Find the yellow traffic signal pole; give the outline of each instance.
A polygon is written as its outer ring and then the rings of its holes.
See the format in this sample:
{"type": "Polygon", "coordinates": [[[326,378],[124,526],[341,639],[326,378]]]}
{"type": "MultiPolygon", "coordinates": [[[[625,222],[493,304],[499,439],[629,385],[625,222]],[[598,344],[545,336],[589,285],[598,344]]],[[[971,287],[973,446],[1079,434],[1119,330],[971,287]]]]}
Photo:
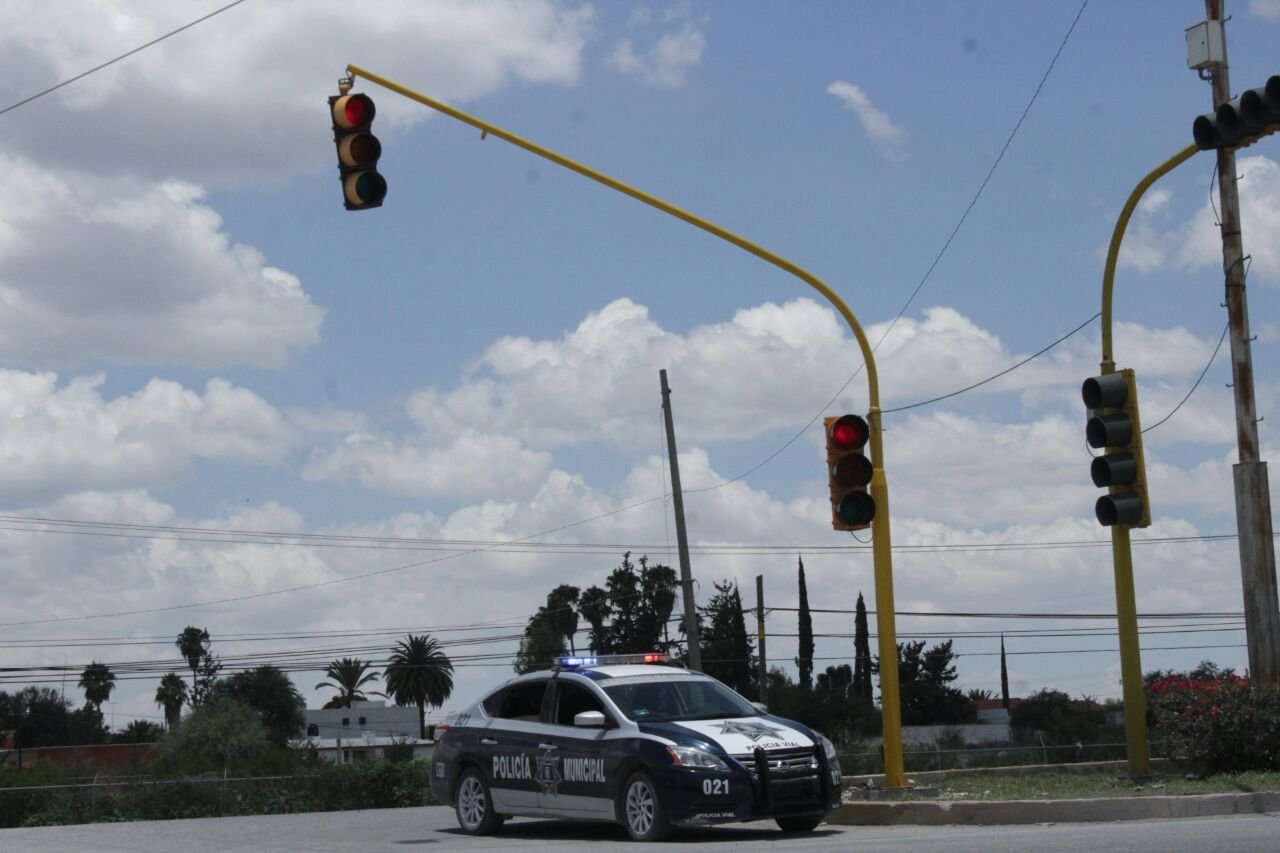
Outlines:
{"type": "Polygon", "coordinates": [[[359,77],[481,130],[483,137],[492,135],[633,198],[724,240],[797,277],[816,290],[834,306],[852,330],[865,360],[869,398],[868,421],[873,469],[870,489],[876,508],[872,526],[877,625],[882,702],[882,717],[885,773],[882,785],[886,789],[906,788],[902,749],[901,719],[893,588],[888,490],[883,468],[883,437],[877,375],[873,352],[862,328],[851,310],[831,288],[806,270],[744,238],[662,200],[552,151],[415,91],[354,65],[347,65],[347,72],[353,77],[359,77]]]}
{"type": "MultiPolygon", "coordinates": [[[[1131,777],[1143,777],[1151,775],[1146,717],[1146,705],[1141,664],[1129,526],[1116,524],[1111,526],[1119,644],[1120,650],[1128,766],[1131,777]]],[[[1101,332],[1102,353],[1101,370],[1104,375],[1116,372],[1112,347],[1112,299],[1115,271],[1121,242],[1128,223],[1140,199],[1155,181],[1197,153],[1198,149],[1193,143],[1150,172],[1132,191],[1115,225],[1105,264],[1102,293],[1101,332]]]]}

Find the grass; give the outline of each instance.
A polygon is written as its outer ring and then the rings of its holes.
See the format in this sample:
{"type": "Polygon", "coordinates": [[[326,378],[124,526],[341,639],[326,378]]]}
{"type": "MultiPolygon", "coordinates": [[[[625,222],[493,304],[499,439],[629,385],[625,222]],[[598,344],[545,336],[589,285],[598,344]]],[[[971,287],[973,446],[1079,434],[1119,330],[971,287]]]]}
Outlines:
{"type": "Polygon", "coordinates": [[[992,772],[971,773],[937,782],[922,780],[917,784],[935,789],[937,793],[929,792],[927,796],[907,794],[908,799],[951,800],[1026,800],[1240,793],[1263,791],[1280,791],[1280,772],[1249,772],[1190,778],[1174,774],[1158,775],[1144,781],[1136,781],[1127,776],[1104,772],[1086,773],[1060,773],[1048,771],[1017,776],[992,772]]]}

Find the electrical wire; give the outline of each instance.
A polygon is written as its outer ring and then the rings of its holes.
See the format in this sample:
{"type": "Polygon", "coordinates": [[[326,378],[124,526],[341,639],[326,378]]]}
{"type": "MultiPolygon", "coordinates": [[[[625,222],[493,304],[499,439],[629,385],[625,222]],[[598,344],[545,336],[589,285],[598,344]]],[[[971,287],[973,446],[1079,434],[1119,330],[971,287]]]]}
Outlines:
{"type": "Polygon", "coordinates": [[[0,110],[0,116],[23,106],[125,59],[212,18],[246,1],[244,0],[232,0],[234,1],[184,25],[160,36],[110,60],[44,90],[27,97],[0,110]]]}

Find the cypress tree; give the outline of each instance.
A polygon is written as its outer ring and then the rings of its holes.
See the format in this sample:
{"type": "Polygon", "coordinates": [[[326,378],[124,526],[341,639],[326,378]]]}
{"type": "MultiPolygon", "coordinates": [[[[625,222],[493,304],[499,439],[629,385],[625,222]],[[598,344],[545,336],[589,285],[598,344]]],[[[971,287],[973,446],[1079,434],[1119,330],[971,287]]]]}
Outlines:
{"type": "Polygon", "coordinates": [[[869,649],[869,635],[866,609],[862,593],[859,592],[856,605],[855,626],[855,662],[853,684],[853,695],[871,700],[872,696],[871,679],[871,657],[869,649]]]}
{"type": "Polygon", "coordinates": [[[812,621],[808,599],[805,575],[802,558],[799,558],[799,624],[798,628],[799,640],[799,655],[796,661],[799,672],[799,680],[802,690],[812,690],[814,643],[812,621]]]}

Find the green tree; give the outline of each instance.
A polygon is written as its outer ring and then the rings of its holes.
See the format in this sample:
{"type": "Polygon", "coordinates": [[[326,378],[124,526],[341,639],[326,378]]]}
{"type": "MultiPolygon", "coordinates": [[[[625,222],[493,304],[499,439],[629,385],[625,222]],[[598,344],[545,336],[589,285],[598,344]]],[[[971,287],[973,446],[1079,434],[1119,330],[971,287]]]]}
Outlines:
{"type": "Polygon", "coordinates": [[[799,683],[802,689],[812,689],[812,683],[814,648],[813,625],[808,598],[805,574],[802,559],[799,559],[798,577],[799,593],[799,614],[798,618],[799,654],[795,661],[799,672],[799,683]]]}
{"type": "Polygon", "coordinates": [[[668,628],[677,598],[676,591],[678,580],[675,570],[668,566],[659,563],[646,569],[644,576],[645,593],[661,630],[662,640],[661,649],[670,651],[673,644],[670,638],[668,628]]]}
{"type": "Polygon", "coordinates": [[[558,656],[563,655],[566,651],[565,636],[561,631],[555,613],[544,607],[540,607],[527,623],[512,667],[518,675],[548,668],[558,656]]]}
{"type": "Polygon", "coordinates": [[[871,676],[872,658],[870,652],[867,612],[862,593],[859,591],[855,612],[855,658],[852,689],[853,695],[870,703],[872,699],[872,689],[871,676]]]}
{"type": "Polygon", "coordinates": [[[172,729],[178,724],[181,714],[181,709],[188,699],[188,689],[186,684],[174,671],[163,676],[160,681],[155,696],[155,703],[164,709],[166,728],[172,729]]]}
{"type": "Polygon", "coordinates": [[[318,683],[314,689],[325,687],[337,690],[338,694],[328,701],[323,707],[327,709],[333,708],[348,707],[355,701],[367,701],[369,695],[378,696],[386,696],[381,692],[370,691],[367,695],[361,688],[366,684],[377,680],[379,673],[369,671],[372,663],[356,658],[344,657],[329,663],[325,670],[325,675],[332,680],[318,683]]]}
{"type": "Polygon", "coordinates": [[[27,687],[13,694],[0,692],[0,729],[14,731],[15,741],[20,747],[29,748],[104,743],[108,737],[101,712],[90,704],[76,710],[57,690],[46,687],[27,687]]]}
{"type": "Polygon", "coordinates": [[[211,645],[210,636],[206,629],[187,626],[176,638],[175,643],[181,655],[185,658],[192,673],[193,678],[192,687],[195,688],[198,669],[203,658],[208,655],[211,645]]]}
{"type": "Polygon", "coordinates": [[[450,698],[453,687],[453,665],[436,640],[425,634],[408,636],[394,647],[385,668],[385,679],[387,690],[397,705],[416,705],[419,711],[420,737],[426,737],[425,706],[440,707],[450,698]]]}
{"type": "MultiPolygon", "coordinates": [[[[957,677],[954,662],[956,656],[952,649],[953,641],[949,640],[925,650],[925,640],[898,644],[898,669],[901,704],[901,718],[904,725],[960,724],[976,720],[976,708],[959,689],[949,686],[957,677]]],[[[872,666],[878,671],[878,658],[872,666]]]]}
{"type": "Polygon", "coordinates": [[[547,596],[546,609],[549,617],[556,630],[567,641],[571,653],[576,654],[574,637],[578,629],[578,613],[576,609],[579,597],[579,588],[566,584],[560,584],[547,596]]]}
{"type": "Polygon", "coordinates": [[[85,667],[79,679],[78,686],[84,691],[87,702],[93,705],[100,715],[102,702],[108,701],[115,685],[116,677],[107,665],[95,661],[85,667]]]}
{"type": "Polygon", "coordinates": [[[233,674],[220,680],[214,689],[215,696],[236,700],[256,710],[273,743],[283,747],[292,738],[301,734],[305,726],[305,700],[285,672],[274,665],[262,665],[255,668],[233,674]]]}
{"type": "Polygon", "coordinates": [[[190,774],[210,772],[233,774],[258,767],[274,753],[278,755],[285,751],[275,746],[258,712],[244,703],[224,697],[211,696],[206,703],[196,708],[181,725],[167,733],[158,744],[156,766],[161,773],[190,774]]]}
{"type": "Polygon", "coordinates": [[[737,585],[729,580],[714,583],[716,592],[705,607],[700,608],[708,624],[706,632],[701,635],[701,651],[704,672],[716,678],[751,700],[757,697],[757,688],[754,678],[756,661],[751,640],[746,631],[745,616],[737,585]]]}
{"type": "Polygon", "coordinates": [[[589,647],[593,652],[600,654],[605,652],[604,645],[608,640],[605,622],[609,617],[610,613],[608,594],[605,590],[597,586],[592,586],[580,594],[578,602],[578,613],[592,626],[589,635],[589,647]]]}
{"type": "Polygon", "coordinates": [[[210,696],[216,683],[218,674],[222,667],[221,661],[211,655],[211,639],[206,629],[188,626],[176,637],[175,644],[192,670],[192,688],[190,694],[190,702],[193,707],[203,704],[210,696]]]}
{"type": "Polygon", "coordinates": [[[111,742],[116,743],[130,744],[153,743],[158,742],[164,733],[163,727],[156,723],[146,720],[137,719],[130,722],[122,731],[112,735],[111,742]]]}

